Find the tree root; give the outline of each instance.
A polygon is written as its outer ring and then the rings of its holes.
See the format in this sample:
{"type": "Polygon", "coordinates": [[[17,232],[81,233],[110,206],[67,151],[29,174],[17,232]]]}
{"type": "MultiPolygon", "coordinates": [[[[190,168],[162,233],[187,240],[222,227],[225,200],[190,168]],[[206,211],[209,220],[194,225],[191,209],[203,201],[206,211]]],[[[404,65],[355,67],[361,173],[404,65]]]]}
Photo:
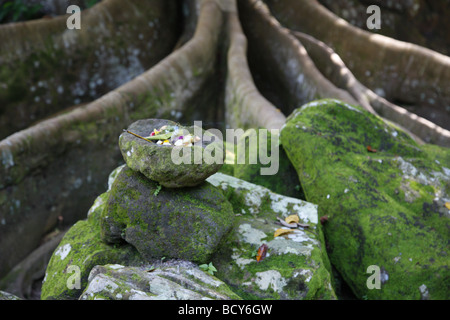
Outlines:
{"type": "Polygon", "coordinates": [[[104,0],[94,7],[81,11],[81,29],[69,30],[66,25],[67,15],[29,21],[22,23],[0,24],[0,140],[15,132],[26,128],[36,121],[74,105],[91,101],[127,82],[150,68],[171,52],[178,36],[177,10],[174,3],[160,0],[137,1],[104,0]],[[131,22],[129,16],[135,16],[131,22]]]}
{"type": "Polygon", "coordinates": [[[433,112],[439,115],[432,121],[437,122],[442,118],[442,125],[447,129],[449,125],[449,113],[446,109],[450,104],[450,57],[446,56],[425,48],[368,32],[353,26],[336,16],[321,5],[318,1],[310,0],[278,1],[266,0],[273,13],[283,25],[293,30],[302,32],[322,41],[335,50],[353,73],[362,83],[375,92],[380,93],[389,101],[400,101],[404,103],[418,106],[415,113],[426,114],[426,109],[433,108],[433,112]]]}
{"type": "Polygon", "coordinates": [[[377,94],[360,83],[336,53],[324,43],[306,34],[296,31],[292,31],[292,34],[296,36],[303,44],[306,48],[310,56],[323,74],[337,86],[349,92],[363,108],[372,113],[377,114],[395,123],[415,138],[418,143],[431,143],[440,145],[450,147],[450,132],[440,127],[428,120],[418,116],[396,105],[377,95],[377,94]]]}
{"type": "Polygon", "coordinates": [[[335,98],[356,105],[356,101],[351,95],[335,86],[319,72],[303,46],[287,29],[282,27],[270,14],[269,10],[261,1],[253,0],[243,0],[238,2],[242,23],[250,44],[250,50],[257,53],[249,55],[254,59],[254,63],[267,70],[264,76],[265,80],[271,83],[278,90],[278,95],[285,97],[278,106],[286,116],[301,105],[312,100],[322,98],[335,98]]]}
{"type": "Polygon", "coordinates": [[[200,95],[204,85],[214,72],[223,14],[216,2],[212,0],[203,0],[195,34],[191,40],[146,72],[96,100],[69,112],[41,122],[27,129],[11,135],[0,142],[0,198],[5,199],[0,205],[0,212],[3,219],[0,253],[4,262],[0,267],[0,275],[5,273],[35,247],[36,242],[51,227],[58,216],[63,216],[65,223],[71,224],[85,217],[85,213],[97,195],[104,190],[104,184],[110,172],[123,161],[117,146],[117,137],[131,122],[137,119],[154,117],[174,117],[175,113],[183,111],[195,96],[200,95]],[[60,181],[59,187],[55,190],[49,187],[60,181]],[[20,237],[24,241],[16,241],[20,237]],[[13,227],[19,225],[19,230],[13,227]],[[16,201],[21,198],[22,203],[16,201]]]}
{"type": "Polygon", "coordinates": [[[246,54],[247,48],[247,41],[240,24],[235,0],[232,0],[232,9],[228,13],[228,20],[229,40],[230,44],[228,52],[228,73],[226,87],[226,121],[229,126],[235,128],[261,127],[269,129],[280,129],[285,122],[286,118],[279,109],[272,104],[261,95],[254,84],[247,62],[246,54]]]}

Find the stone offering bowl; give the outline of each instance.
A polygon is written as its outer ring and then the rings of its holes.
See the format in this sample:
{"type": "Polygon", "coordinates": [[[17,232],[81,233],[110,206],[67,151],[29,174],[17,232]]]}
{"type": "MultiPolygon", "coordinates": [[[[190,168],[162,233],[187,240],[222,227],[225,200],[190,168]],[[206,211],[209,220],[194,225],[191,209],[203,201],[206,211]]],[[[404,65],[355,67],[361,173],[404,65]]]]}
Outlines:
{"type": "Polygon", "coordinates": [[[200,184],[208,177],[218,171],[224,163],[225,155],[222,141],[216,136],[198,127],[193,126],[189,127],[183,127],[173,121],[160,119],[146,119],[139,120],[130,125],[128,129],[121,134],[119,138],[119,146],[127,166],[133,170],[141,173],[149,179],[157,182],[164,187],[171,188],[192,187],[200,184]],[[150,136],[154,129],[158,130],[165,126],[177,126],[186,137],[189,132],[192,136],[201,138],[191,146],[185,146],[163,145],[157,144],[157,140],[148,141],[138,137],[136,135],[146,138],[150,136]]]}

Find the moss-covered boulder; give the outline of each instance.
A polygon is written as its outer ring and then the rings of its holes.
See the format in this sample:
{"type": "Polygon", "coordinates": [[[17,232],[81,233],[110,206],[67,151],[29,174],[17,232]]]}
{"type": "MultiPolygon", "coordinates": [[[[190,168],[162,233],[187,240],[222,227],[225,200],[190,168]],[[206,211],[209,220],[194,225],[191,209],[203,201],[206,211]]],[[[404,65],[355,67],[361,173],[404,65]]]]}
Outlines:
{"type": "Polygon", "coordinates": [[[103,210],[101,222],[102,238],[105,242],[119,244],[125,242],[133,245],[146,259],[158,258],[162,257],[184,259],[201,263],[206,263],[223,238],[230,230],[232,226],[234,215],[232,207],[220,190],[206,182],[196,187],[178,188],[165,188],[141,174],[125,166],[117,176],[111,188],[103,210]]]}
{"type": "Polygon", "coordinates": [[[97,198],[89,212],[88,218],[78,222],[69,229],[53,254],[47,267],[42,287],[41,296],[41,300],[58,300],[77,299],[83,291],[88,282],[88,277],[91,269],[97,265],[120,263],[131,265],[140,265],[144,263],[136,249],[132,246],[128,244],[111,246],[101,240],[100,225],[100,214],[104,206],[108,194],[104,193],[97,198]]]}
{"type": "Polygon", "coordinates": [[[352,106],[335,100],[319,100],[307,104],[292,113],[281,131],[281,142],[289,158],[296,169],[307,200],[319,205],[319,216],[329,216],[324,226],[325,235],[328,242],[330,260],[359,298],[380,299],[450,299],[450,271],[448,267],[449,257],[449,211],[444,204],[450,200],[450,149],[429,145],[419,146],[404,132],[356,106],[352,106]],[[377,280],[380,285],[377,290],[377,280]]]}
{"type": "Polygon", "coordinates": [[[207,300],[211,299],[218,300],[240,299],[225,283],[204,271],[200,270],[199,267],[191,262],[180,260],[167,261],[156,266],[150,265],[138,267],[128,267],[116,264],[112,265],[98,266],[93,269],[89,276],[89,283],[79,300],[207,300]]]}
{"type": "MultiPolygon", "coordinates": [[[[159,183],[165,187],[171,188],[190,187],[198,185],[203,182],[206,178],[219,170],[224,162],[223,144],[217,140],[217,138],[210,133],[197,126],[183,127],[172,121],[160,119],[146,119],[139,120],[130,125],[127,132],[122,133],[119,138],[119,147],[127,165],[132,169],[143,174],[148,178],[159,183]],[[150,142],[131,134],[133,133],[145,138],[149,137],[154,130],[158,131],[164,126],[177,126],[181,136],[191,135],[195,139],[197,136],[200,140],[188,146],[178,146],[170,140],[171,134],[169,132],[167,137],[160,141],[167,139],[169,145],[161,144],[157,144],[157,140],[150,142]]],[[[154,136],[163,136],[166,134],[162,133],[154,136]]]]}
{"type": "Polygon", "coordinates": [[[264,187],[217,172],[206,180],[221,189],[233,205],[233,209],[239,216],[233,231],[211,260],[217,269],[217,277],[223,280],[244,299],[336,299],[332,285],[330,273],[330,265],[326,254],[321,226],[318,222],[317,206],[308,202],[274,193],[264,187]],[[283,219],[292,215],[297,216],[299,220],[305,226],[291,229],[279,224],[278,218],[283,219]],[[257,258],[259,249],[263,245],[267,246],[265,257],[257,258]],[[290,230],[286,235],[274,236],[277,229],[290,230]]]}

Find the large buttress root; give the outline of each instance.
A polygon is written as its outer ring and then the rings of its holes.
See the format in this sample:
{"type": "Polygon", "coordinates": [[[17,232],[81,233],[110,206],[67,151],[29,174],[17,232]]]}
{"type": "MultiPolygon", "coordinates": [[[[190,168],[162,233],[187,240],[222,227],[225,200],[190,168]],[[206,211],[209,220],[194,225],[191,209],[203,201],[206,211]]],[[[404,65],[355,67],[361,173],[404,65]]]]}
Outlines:
{"type": "Polygon", "coordinates": [[[350,93],[357,102],[367,110],[395,123],[414,137],[417,142],[435,143],[444,146],[450,146],[450,133],[447,129],[450,122],[449,112],[444,109],[450,105],[449,89],[450,83],[450,58],[431,50],[364,31],[354,27],[337,17],[315,1],[303,0],[280,4],[280,2],[269,0],[267,2],[274,14],[304,46],[320,72],[336,86],[350,93]],[[418,114],[413,113],[395,103],[396,100],[420,105],[415,110],[418,114]],[[429,108],[438,114],[441,119],[442,127],[423,116],[430,113],[429,108]],[[306,17],[316,17],[310,20],[306,17]],[[320,24],[313,21],[321,21],[320,24]]]}
{"type": "Polygon", "coordinates": [[[358,104],[370,112],[377,114],[395,123],[408,132],[420,143],[427,142],[449,147],[450,145],[450,132],[440,127],[434,123],[392,103],[381,97],[358,81],[339,56],[329,47],[324,43],[306,34],[296,31],[291,32],[300,40],[307,50],[310,56],[323,74],[338,87],[347,91],[357,100],[358,104]]]}
{"type": "Polygon", "coordinates": [[[286,118],[284,114],[260,94],[253,81],[247,62],[247,40],[243,32],[240,24],[235,0],[230,1],[231,9],[228,13],[229,49],[228,52],[228,70],[226,90],[226,119],[229,126],[235,128],[261,127],[269,129],[280,129],[285,122],[286,118]]]}
{"type": "Polygon", "coordinates": [[[67,112],[70,107],[92,101],[111,91],[149,69],[171,52],[179,35],[179,15],[174,1],[169,2],[160,0],[138,1],[105,0],[91,8],[80,12],[80,29],[68,30],[67,23],[68,15],[59,16],[20,23],[0,24],[0,139],[25,128],[46,117],[58,112],[67,112]]]}
{"type": "Polygon", "coordinates": [[[371,88],[381,86],[388,98],[392,97],[411,102],[421,101],[425,103],[430,99],[434,99],[437,104],[439,101],[448,102],[450,90],[444,90],[450,86],[450,71],[448,67],[450,63],[450,58],[428,49],[368,32],[354,27],[330,12],[316,1],[309,0],[291,1],[283,1],[283,5],[277,1],[269,0],[268,3],[274,15],[288,28],[306,33],[326,43],[337,52],[353,72],[356,77],[371,88]],[[307,19],[307,17],[314,17],[314,19],[307,19]]]}
{"type": "Polygon", "coordinates": [[[285,28],[280,25],[277,20],[272,17],[269,11],[262,1],[250,0],[243,0],[238,2],[241,19],[245,33],[249,41],[250,56],[257,72],[261,74],[268,86],[268,90],[276,91],[275,95],[279,97],[276,104],[285,115],[289,115],[294,109],[309,101],[320,98],[336,98],[352,104],[356,103],[355,99],[345,91],[338,88],[322,75],[311,60],[302,44],[285,28]]]}
{"type": "Polygon", "coordinates": [[[56,223],[58,215],[62,217],[67,225],[85,217],[88,209],[97,195],[105,190],[105,183],[110,172],[122,162],[117,143],[117,139],[123,129],[136,119],[156,117],[168,117],[172,118],[193,103],[204,85],[214,71],[220,32],[223,20],[223,12],[214,0],[204,0],[193,38],[149,70],[132,80],[92,102],[55,117],[46,120],[8,137],[0,142],[0,222],[0,231],[1,235],[0,254],[4,262],[0,266],[0,274],[4,274],[28,253],[35,248],[43,234],[49,231],[56,223]]]}

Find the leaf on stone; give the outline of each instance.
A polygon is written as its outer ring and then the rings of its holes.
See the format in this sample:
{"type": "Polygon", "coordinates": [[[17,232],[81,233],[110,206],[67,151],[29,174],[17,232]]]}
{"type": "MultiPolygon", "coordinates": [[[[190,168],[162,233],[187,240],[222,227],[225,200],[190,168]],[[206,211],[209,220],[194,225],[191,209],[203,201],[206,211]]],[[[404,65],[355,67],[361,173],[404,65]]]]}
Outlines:
{"type": "Polygon", "coordinates": [[[450,210],[450,202],[446,202],[445,205],[446,208],[450,210]]]}
{"type": "Polygon", "coordinates": [[[267,253],[268,247],[266,244],[262,244],[259,248],[256,255],[256,259],[258,263],[265,258],[267,253]]]}
{"type": "Polygon", "coordinates": [[[150,140],[165,140],[170,139],[173,133],[171,132],[167,132],[169,133],[158,134],[152,135],[154,136],[145,137],[145,139],[150,140]]]}
{"type": "Polygon", "coordinates": [[[290,224],[293,223],[299,223],[299,216],[297,215],[291,215],[285,218],[286,223],[290,224]]]}
{"type": "Polygon", "coordinates": [[[279,228],[281,229],[277,229],[274,234],[274,237],[278,237],[279,236],[288,234],[293,232],[293,230],[285,229],[279,228]]]}
{"type": "Polygon", "coordinates": [[[211,261],[208,266],[208,269],[214,272],[218,271],[217,270],[213,265],[211,261]]]}
{"type": "Polygon", "coordinates": [[[214,275],[214,272],[217,272],[217,270],[213,265],[211,261],[209,264],[205,264],[199,265],[199,268],[208,273],[212,275],[214,275]]]}
{"type": "Polygon", "coordinates": [[[374,149],[369,145],[368,147],[367,145],[367,151],[375,153],[378,151],[375,149],[374,149]]]}

